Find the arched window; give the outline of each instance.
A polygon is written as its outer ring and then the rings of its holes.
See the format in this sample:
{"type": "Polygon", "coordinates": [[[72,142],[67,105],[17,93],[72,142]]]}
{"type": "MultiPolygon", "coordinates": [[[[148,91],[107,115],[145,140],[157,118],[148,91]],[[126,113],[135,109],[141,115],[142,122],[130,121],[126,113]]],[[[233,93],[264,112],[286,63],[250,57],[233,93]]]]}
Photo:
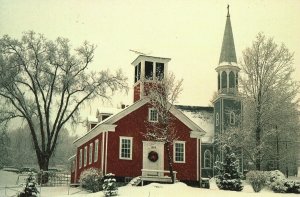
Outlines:
{"type": "Polygon", "coordinates": [[[230,112],[230,124],[233,125],[235,124],[235,113],[234,112],[230,112]]]}
{"type": "Polygon", "coordinates": [[[215,164],[217,168],[220,168],[220,159],[218,154],[216,157],[216,160],[215,164]]]}
{"type": "Polygon", "coordinates": [[[229,74],[229,88],[234,88],[235,86],[235,76],[232,70],[229,74]]]}
{"type": "Polygon", "coordinates": [[[212,168],[212,155],[210,151],[211,150],[205,150],[204,155],[204,168],[212,168]]]}
{"type": "Polygon", "coordinates": [[[220,74],[218,72],[218,90],[220,90],[220,74]]]}
{"type": "Polygon", "coordinates": [[[216,113],[216,123],[215,121],[216,126],[219,126],[219,113],[216,113]]]}
{"type": "Polygon", "coordinates": [[[221,75],[222,79],[222,87],[220,88],[227,88],[227,74],[224,70],[221,75]]]}

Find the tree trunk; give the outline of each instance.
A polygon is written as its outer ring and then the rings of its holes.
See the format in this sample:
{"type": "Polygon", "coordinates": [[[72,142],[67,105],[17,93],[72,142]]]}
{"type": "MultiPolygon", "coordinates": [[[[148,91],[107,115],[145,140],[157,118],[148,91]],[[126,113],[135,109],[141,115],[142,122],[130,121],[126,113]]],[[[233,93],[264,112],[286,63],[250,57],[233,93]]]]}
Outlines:
{"type": "Polygon", "coordinates": [[[261,169],[261,127],[258,125],[256,129],[256,146],[258,149],[258,153],[256,157],[256,170],[260,171],[261,169]]]}
{"type": "Polygon", "coordinates": [[[173,183],[175,183],[173,168],[173,164],[170,150],[170,143],[168,142],[167,141],[166,146],[167,152],[168,162],[170,174],[172,182],[173,183]]]}
{"type": "Polygon", "coordinates": [[[49,173],[47,172],[48,170],[50,157],[51,155],[46,153],[42,153],[42,151],[38,156],[38,161],[39,167],[41,171],[39,174],[38,179],[38,183],[40,184],[44,184],[48,182],[49,180],[49,173]]]}

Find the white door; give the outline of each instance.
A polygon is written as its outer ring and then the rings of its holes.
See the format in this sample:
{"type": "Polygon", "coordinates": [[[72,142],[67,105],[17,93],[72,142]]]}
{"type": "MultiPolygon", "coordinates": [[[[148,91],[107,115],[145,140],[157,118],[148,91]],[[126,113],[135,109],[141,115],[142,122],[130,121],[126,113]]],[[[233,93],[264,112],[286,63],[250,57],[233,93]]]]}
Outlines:
{"type": "Polygon", "coordinates": [[[147,141],[143,141],[143,169],[145,170],[149,170],[151,171],[144,171],[142,175],[145,176],[163,176],[163,172],[152,172],[151,170],[164,170],[164,143],[162,142],[147,141]]]}

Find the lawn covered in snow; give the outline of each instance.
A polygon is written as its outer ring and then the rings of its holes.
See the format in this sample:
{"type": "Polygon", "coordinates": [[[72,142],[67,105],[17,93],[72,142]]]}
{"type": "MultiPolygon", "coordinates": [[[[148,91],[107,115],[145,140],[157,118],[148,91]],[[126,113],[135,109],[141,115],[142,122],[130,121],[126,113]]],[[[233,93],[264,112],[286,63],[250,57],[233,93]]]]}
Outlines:
{"type": "MultiPolygon", "coordinates": [[[[145,186],[139,187],[128,186],[120,187],[118,191],[120,197],[197,197],[195,196],[204,197],[267,197],[281,197],[300,196],[296,194],[278,194],[273,192],[266,189],[263,190],[259,193],[254,193],[250,185],[245,183],[243,192],[223,191],[218,189],[213,181],[211,181],[211,189],[206,189],[190,187],[183,183],[167,184],[163,184],[153,183],[145,186]]],[[[41,190],[41,197],[65,197],[69,196],[76,197],[104,197],[104,194],[102,192],[94,193],[89,193],[81,191],[76,188],[70,188],[69,193],[73,195],[68,195],[68,187],[38,187],[39,190],[41,190]]],[[[5,197],[16,195],[16,191],[12,190],[7,190],[7,195],[5,196],[5,190],[2,188],[6,185],[9,186],[15,185],[18,177],[16,173],[0,171],[0,197],[5,197]]]]}

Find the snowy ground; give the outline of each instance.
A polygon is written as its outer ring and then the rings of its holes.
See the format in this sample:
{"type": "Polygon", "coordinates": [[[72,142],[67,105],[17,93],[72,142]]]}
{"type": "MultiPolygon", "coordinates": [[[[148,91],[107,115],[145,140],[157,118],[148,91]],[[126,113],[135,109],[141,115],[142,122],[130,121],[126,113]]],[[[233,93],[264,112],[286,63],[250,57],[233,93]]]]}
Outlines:
{"type": "MultiPolygon", "coordinates": [[[[190,187],[182,183],[170,184],[161,184],[153,183],[146,186],[140,187],[125,186],[119,188],[119,196],[124,197],[193,197],[197,196],[206,197],[270,197],[281,197],[300,196],[296,194],[277,194],[265,189],[258,193],[254,193],[250,185],[245,184],[243,192],[226,191],[218,190],[214,182],[211,182],[211,189],[206,189],[196,188],[190,187]]],[[[103,192],[93,193],[89,193],[79,190],[75,188],[68,189],[68,187],[40,187],[37,189],[41,190],[41,197],[65,197],[69,196],[76,197],[104,197],[103,192]]],[[[4,189],[5,186],[15,186],[18,175],[14,173],[10,172],[0,171],[0,197],[4,197],[13,196],[17,193],[16,188],[4,189]]]]}

